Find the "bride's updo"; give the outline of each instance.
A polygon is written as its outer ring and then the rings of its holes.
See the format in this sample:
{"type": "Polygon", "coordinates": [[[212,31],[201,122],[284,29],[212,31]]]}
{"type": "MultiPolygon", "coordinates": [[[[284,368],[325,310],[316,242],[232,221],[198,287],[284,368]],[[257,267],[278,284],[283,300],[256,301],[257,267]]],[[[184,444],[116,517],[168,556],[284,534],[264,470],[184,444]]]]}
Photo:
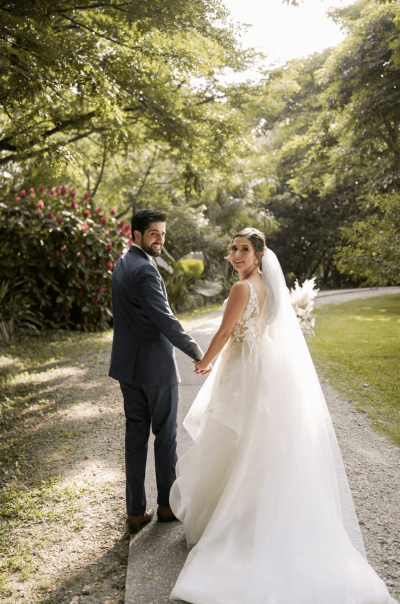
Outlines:
{"type": "MultiPolygon", "coordinates": [[[[228,256],[225,258],[229,260],[229,255],[231,251],[234,239],[240,237],[247,238],[251,243],[256,253],[264,253],[264,249],[266,244],[264,235],[257,229],[251,227],[247,227],[234,235],[230,242],[228,246],[228,256]]],[[[262,258],[260,258],[258,266],[261,271],[262,268],[262,258]]]]}

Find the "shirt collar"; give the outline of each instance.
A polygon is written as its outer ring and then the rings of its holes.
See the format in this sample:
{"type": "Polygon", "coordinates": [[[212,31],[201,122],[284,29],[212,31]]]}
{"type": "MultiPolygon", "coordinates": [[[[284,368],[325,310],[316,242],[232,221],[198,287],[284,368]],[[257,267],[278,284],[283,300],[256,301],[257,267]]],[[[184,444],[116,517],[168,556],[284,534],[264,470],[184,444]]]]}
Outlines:
{"type": "Polygon", "coordinates": [[[146,255],[149,259],[151,263],[153,261],[153,257],[148,254],[138,245],[135,243],[131,244],[136,247],[146,254],[146,255]]]}

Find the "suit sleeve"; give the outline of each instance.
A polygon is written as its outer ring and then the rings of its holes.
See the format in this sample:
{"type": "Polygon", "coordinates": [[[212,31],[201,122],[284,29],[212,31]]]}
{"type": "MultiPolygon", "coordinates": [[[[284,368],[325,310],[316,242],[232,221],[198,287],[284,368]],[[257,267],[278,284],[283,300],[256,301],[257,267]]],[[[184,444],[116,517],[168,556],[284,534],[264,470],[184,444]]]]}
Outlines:
{"type": "Polygon", "coordinates": [[[141,270],[136,280],[135,296],[144,311],[150,319],[172,344],[186,354],[195,361],[200,361],[204,354],[196,342],[190,335],[186,333],[182,325],[174,315],[169,305],[167,298],[164,294],[161,283],[161,277],[155,268],[149,265],[149,269],[141,270]]]}

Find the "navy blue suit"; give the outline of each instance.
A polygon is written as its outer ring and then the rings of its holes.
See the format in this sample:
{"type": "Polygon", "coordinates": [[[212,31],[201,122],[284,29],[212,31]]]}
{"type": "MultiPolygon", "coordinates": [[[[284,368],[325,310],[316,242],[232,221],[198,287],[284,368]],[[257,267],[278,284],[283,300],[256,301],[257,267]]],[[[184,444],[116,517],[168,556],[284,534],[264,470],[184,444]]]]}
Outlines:
{"type": "Polygon", "coordinates": [[[142,515],[146,508],[144,483],[150,425],[155,436],[154,446],[158,497],[158,505],[169,507],[169,491],[175,479],[177,414],[179,373],[175,358],[174,345],[195,360],[200,360],[203,354],[196,342],[185,331],[170,309],[164,283],[157,269],[141,249],[131,246],[127,253],[118,260],[113,271],[112,286],[114,333],[109,375],[119,381],[124,398],[126,421],[125,447],[127,511],[128,515],[142,515]]]}

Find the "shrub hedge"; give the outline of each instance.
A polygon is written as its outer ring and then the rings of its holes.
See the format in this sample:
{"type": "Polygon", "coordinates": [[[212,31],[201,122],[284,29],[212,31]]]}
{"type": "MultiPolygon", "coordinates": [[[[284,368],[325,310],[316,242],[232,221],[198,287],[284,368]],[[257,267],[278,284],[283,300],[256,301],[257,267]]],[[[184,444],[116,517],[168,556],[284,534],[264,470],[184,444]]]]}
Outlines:
{"type": "MultiPolygon", "coordinates": [[[[62,186],[56,191],[53,186],[47,191],[42,184],[37,194],[32,187],[28,192],[23,191],[12,201],[0,203],[0,283],[7,283],[17,287],[15,294],[30,301],[30,311],[37,311],[40,323],[48,327],[85,330],[102,330],[112,322],[111,295],[111,277],[114,264],[131,242],[130,225],[115,219],[115,212],[112,208],[106,215],[99,205],[95,210],[87,191],[78,202],[75,189],[62,186]]],[[[1,302],[0,320],[5,321],[13,318],[6,298],[1,302]]]]}

